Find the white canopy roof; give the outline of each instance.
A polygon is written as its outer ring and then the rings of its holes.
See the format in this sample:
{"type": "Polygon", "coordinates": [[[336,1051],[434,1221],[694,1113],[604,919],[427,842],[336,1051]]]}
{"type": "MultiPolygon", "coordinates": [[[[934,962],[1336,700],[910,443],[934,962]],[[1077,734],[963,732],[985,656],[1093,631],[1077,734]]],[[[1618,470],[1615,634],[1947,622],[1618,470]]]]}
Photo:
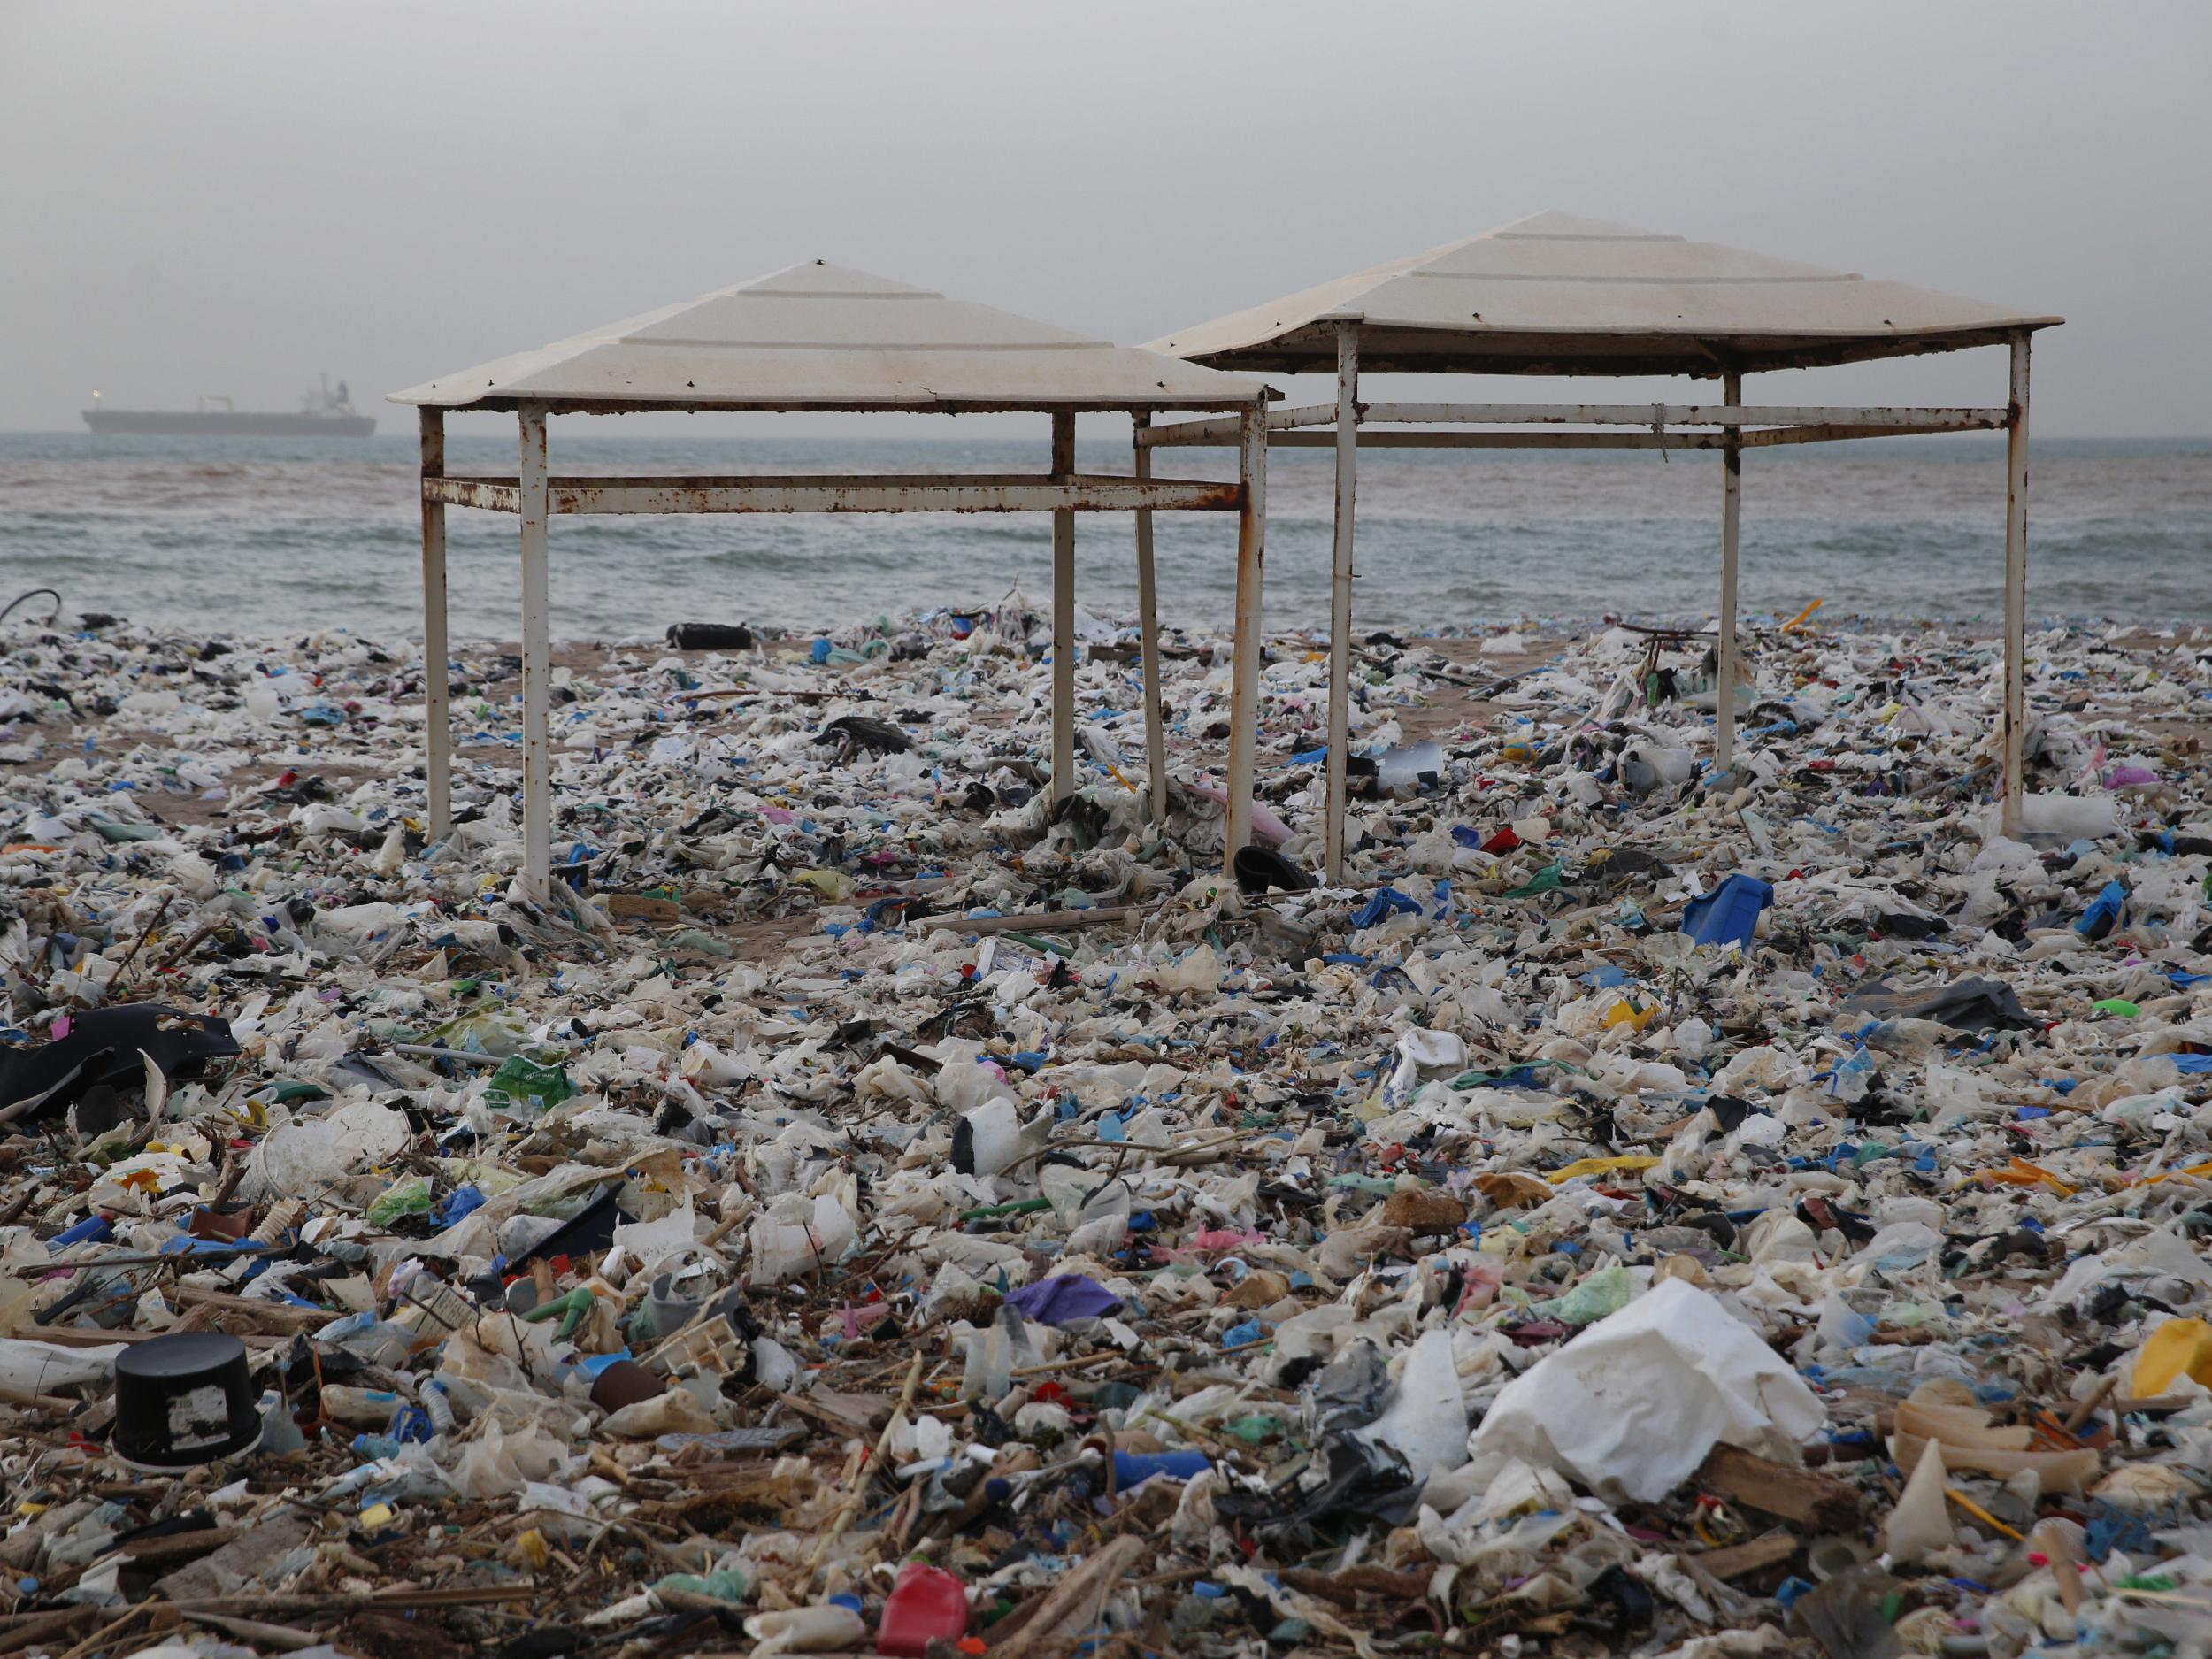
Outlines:
{"type": "Polygon", "coordinates": [[[1995,343],[2016,330],[2052,326],[2063,319],[1704,242],[1551,211],[1172,334],[1149,349],[1217,367],[1293,373],[1334,369],[1338,323],[1357,321],[1362,371],[1697,375],[1832,364],[1995,343]]]}
{"type": "Polygon", "coordinates": [[[527,401],[557,411],[662,408],[964,411],[985,410],[1234,410],[1263,395],[1262,386],[1140,349],[1118,347],[997,310],[817,260],[548,345],[455,373],[390,396],[394,403],[463,409],[511,409],[527,401]]]}

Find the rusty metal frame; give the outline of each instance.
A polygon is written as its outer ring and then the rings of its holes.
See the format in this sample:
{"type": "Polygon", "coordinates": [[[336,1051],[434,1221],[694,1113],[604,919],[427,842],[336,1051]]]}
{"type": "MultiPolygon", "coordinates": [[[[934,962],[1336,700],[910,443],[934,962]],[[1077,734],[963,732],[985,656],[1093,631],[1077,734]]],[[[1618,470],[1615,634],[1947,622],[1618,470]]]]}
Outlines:
{"type": "MultiPolygon", "coordinates": [[[[2004,429],[2008,415],[2004,408],[1880,406],[1765,406],[1671,404],[1472,404],[1397,403],[1359,404],[1359,442],[1364,447],[1381,440],[1403,447],[1538,447],[1571,434],[1517,434],[1385,433],[1368,429],[1386,426],[1580,426],[1641,427],[1643,442],[1602,442],[1572,447],[1720,447],[1723,434],[1716,432],[1710,443],[1656,444],[1647,441],[1678,427],[1817,428],[1824,437],[1921,434],[1926,433],[2004,429]]],[[[1270,409],[1266,416],[1271,444],[1335,445],[1334,430],[1305,431],[1340,426],[1338,404],[1270,409]]],[[[1240,442],[1239,421],[1213,419],[1153,427],[1143,442],[1149,447],[1225,447],[1240,442]]],[[[1601,440],[1612,434],[1576,434],[1601,440]]]]}
{"type": "MultiPolygon", "coordinates": [[[[565,476],[548,480],[552,514],[649,514],[982,512],[1041,511],[1236,511],[1241,500],[1238,483],[1070,473],[1064,475],[879,475],[634,477],[565,476]]],[[[520,510],[517,479],[470,475],[424,476],[425,502],[510,513],[520,510]]]]}
{"type": "MultiPolygon", "coordinates": [[[[1155,820],[1165,813],[1166,772],[1149,527],[1153,511],[1237,513],[1239,520],[1239,619],[1250,617],[1255,644],[1248,659],[1239,654],[1226,791],[1225,872],[1248,835],[1257,701],[1256,638],[1265,444],[1257,419],[1265,390],[1240,419],[1240,476],[1233,482],[1154,478],[1141,435],[1158,405],[1054,405],[1024,411],[1052,418],[1051,472],[1042,474],[551,476],[548,471],[547,420],[551,412],[600,412],[595,406],[514,401],[472,406],[511,408],[518,417],[519,466],[513,477],[456,476],[445,472],[444,408],[422,406],[419,496],[422,522],[428,827],[434,840],[450,833],[452,745],[449,700],[445,513],[450,506],[516,514],[521,529],[525,895],[541,903],[551,899],[552,805],[549,525],[555,516],[586,514],[1051,512],[1054,521],[1054,796],[1066,794],[1074,785],[1074,522],[1078,512],[1132,512],[1138,524],[1148,757],[1155,820]],[[1131,412],[1139,436],[1132,477],[1074,471],[1074,419],[1078,412],[1131,412]]],[[[909,405],[878,405],[872,412],[913,412],[909,405]]]]}
{"type": "MultiPolygon", "coordinates": [[[[1268,447],[1330,447],[1336,451],[1335,534],[1333,569],[1324,863],[1328,881],[1341,879],[1346,833],[1350,643],[1357,454],[1363,449],[1524,449],[1717,450],[1724,456],[1721,592],[1714,776],[1730,772],[1735,757],[1738,554],[1742,455],[1745,449],[1866,438],[1997,430],[2008,434],[2001,821],[2006,834],[2018,834],[2022,824],[2024,727],[2028,361],[2031,329],[2024,327],[1974,343],[2007,343],[2012,364],[2008,401],[2005,407],[1762,405],[1742,403],[1740,370],[1724,367],[1724,401],[1716,404],[1360,403],[1361,323],[1349,319],[1336,322],[1338,396],[1333,403],[1256,409],[1245,415],[1141,426],[1134,437],[1140,454],[1164,448],[1251,446],[1256,424],[1262,457],[1268,447]]],[[[1240,566],[1237,661],[1259,649],[1244,630],[1259,628],[1256,571],[1248,614],[1240,566]]],[[[1369,368],[1395,372],[1409,365],[1370,358],[1369,368]]]]}

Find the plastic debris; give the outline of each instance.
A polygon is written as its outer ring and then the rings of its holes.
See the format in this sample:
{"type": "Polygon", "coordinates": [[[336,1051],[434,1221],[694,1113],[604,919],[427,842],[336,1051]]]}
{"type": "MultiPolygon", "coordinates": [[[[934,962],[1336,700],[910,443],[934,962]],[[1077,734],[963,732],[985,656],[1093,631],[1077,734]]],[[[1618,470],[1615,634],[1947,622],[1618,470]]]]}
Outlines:
{"type": "Polygon", "coordinates": [[[1747,629],[1738,750],[1717,777],[1703,656],[1632,629],[1523,628],[1364,645],[1353,714],[1345,885],[1322,883],[1326,662],[1283,641],[1263,669],[1256,839],[1222,876],[1225,642],[1170,634],[1167,798],[1153,803],[1133,633],[1086,613],[1073,789],[1050,787],[1048,624],[1020,597],[789,639],[764,627],[565,649],[556,672],[557,890],[541,904],[517,888],[518,664],[492,647],[457,651],[455,823],[433,836],[419,767],[420,653],[333,632],[283,640],[192,639],[127,623],[0,625],[0,1404],[12,1458],[8,1634],[27,1650],[168,1641],[205,1651],[847,1652],[1632,1652],[1731,1659],[1789,1653],[2187,1651],[2212,1596],[2212,818],[2195,732],[2212,665],[2200,639],[2043,629],[2031,650],[2030,801],[2008,837],[1993,803],[1994,645],[1939,630],[1747,629]]]}

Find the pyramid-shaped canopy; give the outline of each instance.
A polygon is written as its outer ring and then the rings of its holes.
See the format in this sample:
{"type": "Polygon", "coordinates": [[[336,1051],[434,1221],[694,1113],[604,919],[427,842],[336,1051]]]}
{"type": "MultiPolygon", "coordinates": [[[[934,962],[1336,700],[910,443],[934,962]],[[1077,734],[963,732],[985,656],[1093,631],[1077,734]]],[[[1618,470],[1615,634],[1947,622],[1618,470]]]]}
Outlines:
{"type": "Polygon", "coordinates": [[[396,403],[457,408],[510,409],[527,401],[561,409],[792,409],[965,411],[993,409],[1237,409],[1262,394],[1260,385],[1139,349],[1118,347],[995,310],[817,260],[546,346],[438,378],[391,396],[396,403]]]}
{"type": "Polygon", "coordinates": [[[1701,375],[1832,364],[1995,343],[2015,330],[2052,326],[2063,319],[1682,238],[1556,212],[1549,212],[1175,333],[1149,349],[1220,368],[1294,372],[1334,368],[1338,323],[1356,320],[1363,371],[1701,375]]]}

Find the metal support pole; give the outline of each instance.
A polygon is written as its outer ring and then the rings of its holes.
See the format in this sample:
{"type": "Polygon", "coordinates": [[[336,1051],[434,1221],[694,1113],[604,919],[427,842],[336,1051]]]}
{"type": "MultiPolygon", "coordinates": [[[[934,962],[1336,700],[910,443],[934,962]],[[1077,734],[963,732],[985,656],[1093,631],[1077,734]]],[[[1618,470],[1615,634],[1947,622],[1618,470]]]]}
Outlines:
{"type": "Polygon", "coordinates": [[[543,405],[525,404],[518,411],[520,451],[518,485],[523,616],[522,622],[523,746],[525,851],[523,886],[526,895],[541,903],[550,901],[552,817],[549,740],[550,676],[547,416],[543,405]]]}
{"type": "Polygon", "coordinates": [[[2001,729],[2003,787],[2001,822],[2004,834],[2017,837],[2022,828],[2024,797],[2024,754],[2025,730],[2025,626],[2027,577],[2027,519],[2029,467],[2030,335],[2025,331],[2014,335],[2011,342],[2008,429],[2008,492],[2007,495],[2003,710],[2001,729]]]}
{"type": "Polygon", "coordinates": [[[1233,878],[1235,854],[1250,841],[1258,729],[1267,438],[1263,403],[1256,403],[1242,417],[1240,467],[1242,502],[1240,509],[1230,744],[1227,765],[1224,873],[1233,878]]]}
{"type": "MultiPolygon", "coordinates": [[[[1053,515],[1052,728],[1052,795],[1055,802],[1074,792],[1075,565],[1075,514],[1071,511],[1056,511],[1053,515]]],[[[1064,481],[1074,473],[1074,414],[1056,411],[1051,418],[1051,476],[1064,481]]]]}
{"type": "MultiPolygon", "coordinates": [[[[1144,713],[1151,824],[1156,830],[1164,826],[1167,813],[1168,779],[1163,710],[1163,667],[1159,644],[1152,511],[1141,508],[1135,512],[1135,541],[1144,698],[1144,713]]],[[[1139,437],[1133,443],[1133,476],[1148,480],[1151,474],[1151,451],[1139,437]]],[[[1139,411],[1132,419],[1139,434],[1150,425],[1150,414],[1139,411]]]]}
{"type": "MultiPolygon", "coordinates": [[[[442,841],[450,831],[451,736],[449,710],[449,611],[446,563],[446,510],[443,503],[430,501],[426,491],[421,505],[426,725],[426,769],[428,840],[442,841]]],[[[442,409],[425,406],[419,410],[420,478],[444,476],[444,423],[442,409]]]]}
{"type": "MultiPolygon", "coordinates": [[[[1741,485],[1741,448],[1739,427],[1730,426],[1724,451],[1724,504],[1717,681],[1717,732],[1714,772],[1717,776],[1732,770],[1736,724],[1736,688],[1739,674],[1738,604],[1739,529],[1741,485]]],[[[1724,403],[1732,408],[1740,404],[1741,374],[1732,370],[1724,374],[1724,403]]]]}
{"type": "Polygon", "coordinates": [[[1341,880],[1346,836],[1349,680],[1358,431],[1357,326],[1348,322],[1339,326],[1334,527],[1325,777],[1325,868],[1326,880],[1333,885],[1341,880]]]}

